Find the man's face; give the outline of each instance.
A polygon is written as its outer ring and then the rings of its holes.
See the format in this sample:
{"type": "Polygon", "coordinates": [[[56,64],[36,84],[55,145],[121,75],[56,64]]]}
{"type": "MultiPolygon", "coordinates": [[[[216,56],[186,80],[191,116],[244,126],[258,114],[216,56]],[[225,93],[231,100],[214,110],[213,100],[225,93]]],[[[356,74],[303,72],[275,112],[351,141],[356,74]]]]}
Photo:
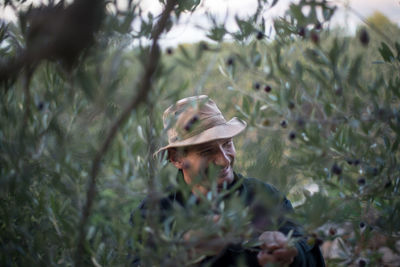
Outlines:
{"type": "Polygon", "coordinates": [[[182,155],[178,156],[179,165],[177,166],[182,169],[184,176],[185,182],[193,187],[203,193],[207,193],[210,188],[210,179],[217,179],[218,191],[222,188],[225,181],[227,185],[232,182],[234,178],[233,169],[233,165],[236,153],[232,138],[227,139],[223,139],[197,145],[187,147],[186,153],[182,155]]]}

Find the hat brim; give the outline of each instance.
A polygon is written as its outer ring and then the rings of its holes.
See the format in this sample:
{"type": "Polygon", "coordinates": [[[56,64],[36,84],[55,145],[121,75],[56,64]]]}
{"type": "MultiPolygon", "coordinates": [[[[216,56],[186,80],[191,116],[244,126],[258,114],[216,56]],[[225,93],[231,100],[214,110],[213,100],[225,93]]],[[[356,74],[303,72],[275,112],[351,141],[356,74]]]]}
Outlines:
{"type": "Polygon", "coordinates": [[[169,148],[177,147],[181,147],[201,144],[216,140],[223,139],[231,138],[237,135],[243,131],[247,126],[246,122],[235,117],[229,121],[223,124],[215,126],[202,132],[199,134],[181,141],[177,141],[161,148],[154,153],[155,155],[169,148]]]}

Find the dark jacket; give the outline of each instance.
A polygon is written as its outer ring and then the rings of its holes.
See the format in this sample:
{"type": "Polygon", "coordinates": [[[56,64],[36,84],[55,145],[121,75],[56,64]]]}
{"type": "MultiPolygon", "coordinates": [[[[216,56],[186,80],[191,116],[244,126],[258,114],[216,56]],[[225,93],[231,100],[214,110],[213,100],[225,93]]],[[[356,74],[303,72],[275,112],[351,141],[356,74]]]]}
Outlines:
{"type": "MultiPolygon", "coordinates": [[[[249,207],[253,215],[251,224],[254,230],[256,237],[265,231],[272,230],[278,230],[286,235],[292,230],[292,236],[299,240],[294,244],[299,252],[290,266],[313,267],[321,267],[325,266],[323,258],[318,246],[311,246],[307,243],[300,226],[283,216],[293,212],[293,208],[289,200],[279,192],[276,188],[271,185],[254,178],[246,178],[239,174],[235,174],[234,182],[229,185],[228,189],[232,189],[232,194],[235,193],[239,195],[243,202],[244,206],[249,207]],[[277,219],[273,222],[269,219],[273,217],[277,219]],[[270,216],[273,214],[277,216],[270,216]]],[[[238,266],[238,262],[245,262],[247,266],[259,266],[257,259],[257,250],[244,248],[239,244],[231,244],[216,256],[208,257],[201,262],[200,266],[217,266],[221,267],[228,266],[238,266]]],[[[175,191],[158,201],[161,215],[161,222],[165,219],[172,206],[178,204],[185,208],[187,199],[186,195],[180,191],[175,191]]],[[[148,199],[144,199],[137,209],[132,213],[131,222],[136,212],[140,212],[142,217],[146,217],[148,210],[148,199]]],[[[140,266],[140,259],[136,256],[133,260],[133,266],[140,266]]],[[[183,176],[181,172],[178,173],[178,181],[183,181],[183,176]]]]}

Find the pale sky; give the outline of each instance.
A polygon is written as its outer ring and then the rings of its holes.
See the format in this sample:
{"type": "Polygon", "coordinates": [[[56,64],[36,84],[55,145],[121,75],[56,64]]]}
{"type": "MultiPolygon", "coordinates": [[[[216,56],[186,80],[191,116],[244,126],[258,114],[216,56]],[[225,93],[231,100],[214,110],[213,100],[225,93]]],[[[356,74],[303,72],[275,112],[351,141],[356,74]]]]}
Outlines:
{"type": "MultiPolygon", "coordinates": [[[[189,14],[181,19],[180,24],[163,39],[163,46],[173,45],[177,43],[196,42],[200,40],[208,40],[204,36],[204,32],[194,27],[197,25],[209,25],[204,12],[209,11],[218,16],[223,22],[228,13],[226,27],[231,30],[238,29],[234,20],[234,15],[237,14],[242,18],[254,13],[257,5],[257,0],[204,0],[195,13],[189,16],[189,14]]],[[[362,23],[359,17],[354,14],[351,10],[346,8],[346,3],[353,9],[357,11],[364,18],[372,15],[375,11],[379,11],[386,15],[392,21],[400,25],[400,0],[333,0],[329,2],[337,6],[338,8],[332,21],[332,25],[341,25],[351,33],[354,32],[357,26],[362,23]]],[[[266,24],[266,32],[268,33],[269,29],[272,25],[272,18],[283,15],[292,1],[288,0],[280,0],[273,8],[266,10],[263,14],[266,24]]],[[[151,10],[161,10],[157,5],[157,1],[147,0],[145,6],[151,10]]]]}
{"type": "MultiPolygon", "coordinates": [[[[255,11],[257,4],[257,0],[203,0],[200,5],[193,14],[183,14],[172,31],[162,38],[161,43],[163,47],[169,46],[173,46],[180,43],[185,43],[196,42],[202,40],[208,40],[205,36],[205,32],[199,28],[207,28],[210,24],[206,16],[206,12],[212,13],[222,22],[226,21],[226,26],[228,30],[233,31],[237,29],[236,23],[234,21],[234,16],[237,15],[242,18],[250,15],[255,11]]],[[[350,32],[354,32],[356,26],[362,22],[353,12],[346,8],[347,3],[362,16],[367,17],[375,11],[380,11],[394,22],[400,25],[400,0],[330,0],[329,2],[338,6],[338,10],[335,15],[332,21],[332,25],[341,25],[350,32]]],[[[273,17],[279,16],[283,15],[289,4],[294,1],[286,0],[279,0],[277,4],[272,8],[264,11],[263,16],[266,22],[266,28],[267,34],[272,24],[273,17]]],[[[161,12],[162,8],[158,0],[141,0],[141,5],[144,11],[157,15],[161,12]]],[[[8,9],[4,9],[2,4],[0,4],[0,19],[9,20],[15,20],[15,15],[8,9]]],[[[125,6],[126,0],[119,0],[119,7],[125,6]]],[[[40,2],[40,0],[29,0],[26,2],[40,2]]],[[[138,26],[134,24],[134,28],[138,26]]]]}

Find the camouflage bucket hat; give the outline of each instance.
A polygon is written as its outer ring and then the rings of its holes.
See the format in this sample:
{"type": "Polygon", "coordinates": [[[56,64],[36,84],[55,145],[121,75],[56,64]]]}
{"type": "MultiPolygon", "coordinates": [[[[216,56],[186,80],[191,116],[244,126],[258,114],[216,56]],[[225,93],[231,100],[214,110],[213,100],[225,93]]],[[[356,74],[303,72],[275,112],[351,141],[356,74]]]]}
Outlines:
{"type": "Polygon", "coordinates": [[[161,148],[154,154],[156,154],[169,148],[176,147],[180,147],[200,144],[215,140],[230,138],[236,136],[246,128],[246,122],[235,117],[228,121],[227,122],[218,108],[214,101],[204,94],[200,96],[194,96],[185,98],[180,100],[165,110],[163,117],[164,129],[167,130],[168,140],[168,145],[161,148]]]}

